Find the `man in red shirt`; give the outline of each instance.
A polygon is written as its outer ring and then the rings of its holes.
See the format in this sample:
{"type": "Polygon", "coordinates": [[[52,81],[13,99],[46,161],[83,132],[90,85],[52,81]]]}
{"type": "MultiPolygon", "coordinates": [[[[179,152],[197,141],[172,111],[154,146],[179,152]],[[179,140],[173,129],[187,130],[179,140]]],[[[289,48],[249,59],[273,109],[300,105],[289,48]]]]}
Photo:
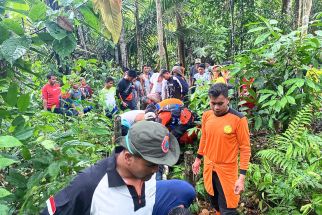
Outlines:
{"type": "Polygon", "coordinates": [[[55,76],[52,74],[48,74],[47,76],[48,82],[42,89],[43,108],[46,110],[52,111],[56,113],[61,113],[60,105],[61,89],[58,83],[56,83],[56,76],[55,76]]]}

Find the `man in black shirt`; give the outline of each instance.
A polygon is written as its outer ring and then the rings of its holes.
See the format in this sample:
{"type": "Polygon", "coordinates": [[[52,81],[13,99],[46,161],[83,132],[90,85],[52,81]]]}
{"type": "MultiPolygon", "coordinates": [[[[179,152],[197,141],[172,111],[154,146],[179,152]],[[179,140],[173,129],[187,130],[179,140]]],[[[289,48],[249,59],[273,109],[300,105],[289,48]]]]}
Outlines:
{"type": "Polygon", "coordinates": [[[165,70],[161,70],[161,74],[164,79],[166,80],[165,85],[162,90],[165,92],[162,92],[162,98],[163,100],[169,98],[176,98],[182,100],[183,98],[183,87],[180,81],[177,77],[171,75],[169,71],[164,69],[165,70]]]}
{"type": "Polygon", "coordinates": [[[117,96],[120,98],[121,102],[121,109],[124,110],[128,108],[128,109],[135,110],[136,108],[133,97],[133,90],[134,86],[132,82],[136,77],[137,76],[136,71],[130,69],[124,77],[118,84],[117,89],[117,96]]]}

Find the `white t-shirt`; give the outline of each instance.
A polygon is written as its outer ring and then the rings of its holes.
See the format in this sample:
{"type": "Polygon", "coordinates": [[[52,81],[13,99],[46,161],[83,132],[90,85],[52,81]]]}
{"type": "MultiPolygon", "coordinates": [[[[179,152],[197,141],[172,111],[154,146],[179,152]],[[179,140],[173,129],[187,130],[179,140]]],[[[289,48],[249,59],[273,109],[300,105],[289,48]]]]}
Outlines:
{"type": "Polygon", "coordinates": [[[125,119],[130,125],[133,125],[135,121],[136,116],[139,114],[144,114],[145,112],[145,110],[133,110],[126,112],[122,114],[120,114],[121,120],[125,119]]]}
{"type": "Polygon", "coordinates": [[[150,79],[150,82],[153,83],[154,83],[155,80],[157,80],[160,74],[161,73],[153,73],[150,79]]]}
{"type": "Polygon", "coordinates": [[[210,74],[206,72],[205,73],[201,75],[200,73],[196,73],[194,76],[194,78],[196,81],[195,80],[196,85],[203,85],[205,83],[210,81],[211,79],[210,74]]]}

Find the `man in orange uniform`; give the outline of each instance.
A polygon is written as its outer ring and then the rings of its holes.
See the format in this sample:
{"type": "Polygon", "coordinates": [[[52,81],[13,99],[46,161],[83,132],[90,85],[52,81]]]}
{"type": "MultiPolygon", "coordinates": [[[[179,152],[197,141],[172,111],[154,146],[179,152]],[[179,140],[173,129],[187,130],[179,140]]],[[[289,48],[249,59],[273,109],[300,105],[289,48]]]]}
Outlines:
{"type": "Polygon", "coordinates": [[[218,214],[227,215],[237,214],[237,210],[240,194],[244,189],[244,184],[245,176],[251,153],[249,132],[247,120],[245,116],[228,106],[229,102],[227,85],[222,83],[217,83],[211,87],[208,93],[210,100],[211,110],[204,112],[202,119],[202,134],[197,157],[192,167],[194,174],[198,174],[202,156],[204,159],[204,169],[203,174],[206,191],[210,194],[211,201],[218,214]],[[240,173],[238,178],[238,151],[240,155],[239,162],[240,173]]]}

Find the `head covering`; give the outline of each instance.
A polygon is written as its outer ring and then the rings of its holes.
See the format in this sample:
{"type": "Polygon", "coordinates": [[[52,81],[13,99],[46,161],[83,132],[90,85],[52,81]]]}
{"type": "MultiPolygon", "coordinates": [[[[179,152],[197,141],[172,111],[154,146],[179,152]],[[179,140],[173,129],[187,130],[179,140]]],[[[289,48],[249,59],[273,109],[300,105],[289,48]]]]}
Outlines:
{"type": "Polygon", "coordinates": [[[161,124],[156,122],[146,121],[141,121],[136,123],[130,128],[128,133],[125,137],[121,137],[119,144],[128,150],[131,154],[135,154],[140,156],[147,161],[151,162],[155,164],[166,165],[172,166],[177,163],[180,153],[180,149],[179,144],[175,137],[170,133],[166,127],[161,124]]]}
{"type": "Polygon", "coordinates": [[[200,58],[196,58],[195,60],[195,64],[200,64],[201,63],[201,59],[200,58]]]}
{"type": "Polygon", "coordinates": [[[181,67],[179,66],[174,66],[172,69],[172,73],[174,74],[175,73],[181,76],[183,76],[182,72],[181,71],[181,67]]]}
{"type": "Polygon", "coordinates": [[[155,121],[155,120],[157,117],[155,113],[153,112],[147,112],[146,114],[145,112],[144,119],[150,121],[155,121]]]}
{"type": "Polygon", "coordinates": [[[161,97],[159,93],[151,93],[147,95],[147,98],[151,100],[156,103],[159,103],[161,101],[161,97]]]}

